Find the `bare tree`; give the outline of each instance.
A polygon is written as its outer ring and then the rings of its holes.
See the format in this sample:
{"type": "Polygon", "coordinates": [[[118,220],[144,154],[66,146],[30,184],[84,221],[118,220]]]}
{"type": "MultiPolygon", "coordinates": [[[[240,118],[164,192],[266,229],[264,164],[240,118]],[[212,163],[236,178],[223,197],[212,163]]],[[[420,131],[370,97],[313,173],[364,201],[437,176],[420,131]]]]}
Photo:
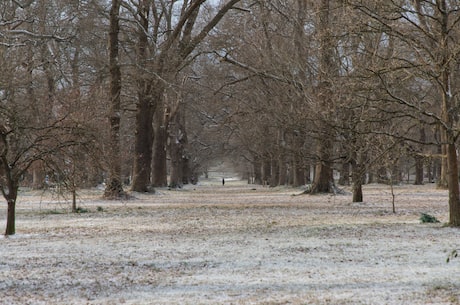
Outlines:
{"type": "Polygon", "coordinates": [[[70,41],[70,33],[51,31],[44,20],[53,21],[45,11],[44,2],[30,3],[20,9],[18,5],[10,1],[1,3],[0,42],[1,63],[0,94],[0,181],[1,191],[8,204],[7,222],[5,235],[15,234],[15,212],[18,190],[22,178],[33,165],[40,163],[43,168],[52,169],[56,159],[71,147],[88,141],[87,137],[82,137],[85,126],[73,119],[76,108],[68,107],[73,103],[72,92],[64,85],[59,88],[55,85],[59,80],[65,83],[65,73],[59,69],[60,59],[59,45],[70,41]],[[29,18],[37,15],[36,20],[29,18]]]}
{"type": "MultiPolygon", "coordinates": [[[[366,18],[376,25],[375,31],[379,31],[394,42],[393,51],[389,57],[381,57],[381,65],[372,69],[373,74],[379,81],[378,88],[388,106],[385,111],[392,110],[397,121],[396,108],[405,117],[424,122],[425,126],[434,125],[440,126],[440,137],[442,162],[441,185],[446,177],[449,194],[449,206],[450,216],[449,223],[454,226],[460,226],[460,205],[456,143],[458,136],[457,128],[456,101],[458,97],[458,89],[454,81],[457,69],[456,59],[460,51],[458,47],[459,20],[460,20],[458,3],[454,1],[440,0],[434,2],[426,1],[393,1],[381,6],[373,2],[353,4],[366,18]],[[418,87],[419,93],[408,95],[401,83],[407,83],[409,79],[414,84],[422,84],[418,87]]],[[[420,136],[406,130],[404,137],[411,141],[419,142],[420,136]]],[[[411,128],[420,128],[418,123],[414,123],[411,128]]],[[[401,133],[392,135],[398,137],[402,137],[401,133]]]]}

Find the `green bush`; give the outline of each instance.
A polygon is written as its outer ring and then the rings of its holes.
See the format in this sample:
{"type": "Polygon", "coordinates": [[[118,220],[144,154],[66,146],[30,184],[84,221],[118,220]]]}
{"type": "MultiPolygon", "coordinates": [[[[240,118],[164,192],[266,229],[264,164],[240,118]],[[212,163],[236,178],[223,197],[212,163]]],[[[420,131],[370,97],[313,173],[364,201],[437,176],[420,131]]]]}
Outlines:
{"type": "Polygon", "coordinates": [[[78,213],[87,213],[90,211],[87,209],[83,209],[85,208],[78,207],[75,212],[78,213]]]}
{"type": "Polygon", "coordinates": [[[420,218],[421,223],[439,223],[440,221],[434,216],[424,213],[422,213],[420,218]]]}

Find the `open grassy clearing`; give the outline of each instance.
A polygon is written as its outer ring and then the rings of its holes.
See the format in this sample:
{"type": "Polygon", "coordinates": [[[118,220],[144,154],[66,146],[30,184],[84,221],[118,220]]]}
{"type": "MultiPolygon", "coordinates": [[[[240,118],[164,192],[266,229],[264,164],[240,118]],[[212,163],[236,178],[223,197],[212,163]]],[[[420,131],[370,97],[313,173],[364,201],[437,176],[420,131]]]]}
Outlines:
{"type": "MultiPolygon", "coordinates": [[[[447,192],[435,189],[434,185],[395,187],[397,214],[391,213],[391,194],[388,186],[372,185],[365,187],[365,202],[352,204],[348,195],[291,196],[301,191],[287,188],[266,188],[250,186],[229,180],[224,187],[212,181],[178,191],[158,190],[156,195],[134,194],[137,199],[123,202],[101,201],[99,190],[82,191],[79,205],[89,213],[69,214],[70,205],[55,196],[32,191],[22,191],[18,205],[17,235],[9,238],[0,237],[0,304],[459,304],[460,292],[460,259],[446,263],[447,254],[459,247],[460,229],[444,227],[443,222],[447,221],[447,192]],[[420,213],[429,213],[442,221],[437,224],[420,224],[420,213]]],[[[1,220],[6,218],[6,204],[0,211],[1,220]]]]}

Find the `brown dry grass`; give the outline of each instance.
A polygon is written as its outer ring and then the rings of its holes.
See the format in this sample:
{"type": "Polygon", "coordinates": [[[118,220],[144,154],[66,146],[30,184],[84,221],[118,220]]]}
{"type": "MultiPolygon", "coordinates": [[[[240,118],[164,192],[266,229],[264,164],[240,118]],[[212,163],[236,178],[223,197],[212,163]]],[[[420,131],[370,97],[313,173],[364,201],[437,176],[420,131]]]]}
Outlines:
{"type": "MultiPolygon", "coordinates": [[[[0,304],[459,304],[459,283],[460,260],[454,260],[447,264],[446,259],[450,252],[459,247],[459,230],[443,226],[448,214],[446,191],[438,190],[432,185],[395,187],[397,214],[391,213],[391,194],[388,186],[375,185],[365,186],[365,203],[351,203],[349,195],[291,196],[301,191],[287,188],[261,188],[230,181],[223,187],[213,181],[197,186],[191,186],[179,191],[160,190],[156,195],[134,194],[137,199],[123,202],[101,201],[99,191],[82,191],[79,203],[89,213],[69,214],[69,204],[56,197],[31,191],[22,191],[18,206],[17,235],[10,238],[0,238],[0,304]],[[419,217],[421,212],[432,214],[442,221],[438,224],[420,224],[419,217]]],[[[6,211],[1,209],[0,216],[4,220],[6,211]]]]}

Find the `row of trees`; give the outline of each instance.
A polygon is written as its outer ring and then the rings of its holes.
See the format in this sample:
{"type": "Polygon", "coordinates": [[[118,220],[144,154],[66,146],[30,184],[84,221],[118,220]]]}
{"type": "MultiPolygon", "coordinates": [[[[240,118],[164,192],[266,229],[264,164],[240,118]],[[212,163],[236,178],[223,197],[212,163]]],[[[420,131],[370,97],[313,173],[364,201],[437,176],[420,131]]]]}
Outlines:
{"type": "Polygon", "coordinates": [[[125,182],[133,191],[146,192],[168,185],[174,188],[193,181],[216,159],[230,156],[253,183],[304,185],[311,182],[311,193],[335,191],[333,169],[341,173],[340,182],[353,184],[353,201],[363,201],[362,184],[374,178],[393,182],[399,179],[402,164],[415,164],[416,183],[423,183],[424,171],[441,186],[449,188],[450,225],[460,226],[460,204],[456,145],[458,134],[458,87],[455,81],[459,73],[459,5],[453,0],[394,0],[390,1],[288,0],[253,1],[159,0],[12,0],[0,2],[0,172],[2,191],[8,203],[7,234],[14,234],[14,210],[19,185],[28,181],[35,187],[42,187],[45,181],[64,182],[74,193],[76,188],[106,182],[106,198],[126,197],[125,182]]]}
{"type": "Polygon", "coordinates": [[[460,206],[456,144],[458,136],[458,87],[455,81],[459,71],[459,4],[455,1],[440,0],[412,1],[269,1],[252,6],[250,10],[240,13],[241,18],[232,20],[232,34],[243,28],[228,49],[217,52],[222,61],[231,65],[236,78],[226,90],[238,92],[241,103],[228,106],[241,115],[233,115],[235,132],[247,150],[247,159],[254,161],[255,180],[271,179],[271,185],[285,184],[288,172],[294,184],[303,184],[310,176],[310,167],[314,169],[311,193],[334,191],[333,169],[339,170],[345,183],[351,176],[353,185],[353,201],[362,201],[362,183],[370,177],[384,178],[393,182],[399,179],[402,164],[412,163],[415,167],[415,183],[423,183],[425,165],[431,180],[436,178],[439,186],[449,188],[450,224],[456,226],[460,223],[460,206]],[[256,137],[262,141],[253,142],[256,137]]]}
{"type": "Polygon", "coordinates": [[[1,105],[1,179],[2,192],[8,203],[7,235],[15,233],[14,217],[17,192],[21,181],[31,172],[34,186],[39,187],[46,181],[62,182],[73,188],[104,181],[106,185],[105,196],[110,199],[126,196],[123,184],[125,177],[132,177],[131,185],[132,191],[151,191],[153,186],[165,186],[167,182],[167,151],[170,151],[171,177],[170,184],[174,187],[182,184],[183,172],[194,168],[183,164],[190,158],[185,152],[187,137],[184,127],[185,114],[181,111],[187,97],[182,89],[189,77],[186,71],[202,51],[197,48],[230,9],[240,1],[232,0],[208,4],[206,0],[190,1],[97,1],[53,1],[45,0],[17,1],[11,0],[0,3],[0,53],[2,53],[0,89],[1,105]]]}

